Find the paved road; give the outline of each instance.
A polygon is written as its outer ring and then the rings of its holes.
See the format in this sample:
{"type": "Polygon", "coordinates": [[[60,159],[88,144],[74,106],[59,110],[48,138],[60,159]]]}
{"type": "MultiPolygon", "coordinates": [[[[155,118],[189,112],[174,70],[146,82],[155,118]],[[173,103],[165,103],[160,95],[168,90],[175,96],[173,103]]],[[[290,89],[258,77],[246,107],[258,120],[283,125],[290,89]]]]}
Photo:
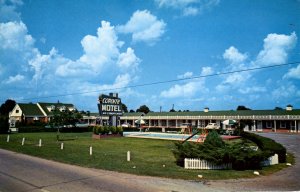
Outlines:
{"type": "Polygon", "coordinates": [[[264,136],[270,137],[284,144],[288,150],[295,153],[297,160],[297,164],[273,175],[265,177],[259,177],[255,179],[244,179],[220,181],[200,182],[168,179],[142,176],[138,176],[127,174],[74,166],[42,159],[0,149],[0,192],[13,191],[17,192],[22,191],[42,192],[53,191],[57,192],[64,191],[86,191],[90,192],[97,191],[115,191],[119,192],[150,191],[174,192],[189,191],[237,191],[245,190],[249,191],[258,190],[275,190],[279,191],[286,190],[300,190],[300,184],[299,180],[300,168],[299,162],[300,156],[300,135],[271,134],[264,134],[264,136]]]}
{"type": "Polygon", "coordinates": [[[101,191],[132,192],[139,191],[144,192],[163,191],[198,191],[202,189],[203,184],[196,182],[191,182],[180,180],[176,180],[133,175],[95,169],[79,167],[42,159],[0,149],[0,192],[16,192],[23,191],[42,192],[53,191],[58,192],[62,191],[83,192],[97,192],[101,191]]]}

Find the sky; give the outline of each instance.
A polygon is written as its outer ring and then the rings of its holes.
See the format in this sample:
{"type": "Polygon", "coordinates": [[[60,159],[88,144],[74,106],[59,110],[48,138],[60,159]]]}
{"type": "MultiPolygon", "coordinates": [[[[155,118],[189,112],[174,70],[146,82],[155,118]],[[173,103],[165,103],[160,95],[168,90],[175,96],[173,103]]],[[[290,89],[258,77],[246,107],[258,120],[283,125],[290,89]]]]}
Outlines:
{"type": "Polygon", "coordinates": [[[4,103],[7,99],[15,99],[18,103],[55,102],[72,103],[80,110],[97,112],[98,95],[116,92],[129,109],[136,109],[145,104],[153,111],[169,111],[173,105],[175,110],[183,110],[198,111],[208,107],[212,110],[235,110],[240,104],[252,109],[272,109],[290,104],[296,108],[300,108],[300,0],[294,0],[225,0],[103,0],[99,1],[91,0],[25,0],[0,0],[0,102],[4,103]],[[289,64],[278,67],[266,67],[282,64],[289,64]],[[242,70],[246,71],[226,74],[224,73],[242,70]],[[247,71],[254,68],[263,68],[265,69],[247,71]]]}

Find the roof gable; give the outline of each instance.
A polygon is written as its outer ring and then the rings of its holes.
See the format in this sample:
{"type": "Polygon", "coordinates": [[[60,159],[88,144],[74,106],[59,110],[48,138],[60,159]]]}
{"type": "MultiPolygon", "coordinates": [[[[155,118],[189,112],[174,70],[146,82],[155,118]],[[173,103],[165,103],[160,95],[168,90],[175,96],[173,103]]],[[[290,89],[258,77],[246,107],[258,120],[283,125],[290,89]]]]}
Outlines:
{"type": "Polygon", "coordinates": [[[49,112],[49,110],[53,105],[56,109],[57,107],[60,108],[65,107],[65,110],[70,109],[74,109],[75,111],[75,106],[73,104],[63,103],[50,103],[38,102],[37,105],[39,105],[47,116],[50,115],[52,115],[52,111],[50,110],[49,112]]]}

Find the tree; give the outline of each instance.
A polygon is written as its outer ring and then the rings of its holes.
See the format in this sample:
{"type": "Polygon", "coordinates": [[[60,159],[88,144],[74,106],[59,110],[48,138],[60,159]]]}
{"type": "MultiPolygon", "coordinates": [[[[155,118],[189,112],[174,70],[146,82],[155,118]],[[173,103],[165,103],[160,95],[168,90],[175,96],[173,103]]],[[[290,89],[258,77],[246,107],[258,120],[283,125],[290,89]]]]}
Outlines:
{"type": "Polygon", "coordinates": [[[251,110],[251,109],[246,107],[242,105],[241,105],[239,106],[238,106],[236,110],[251,110]]]}
{"type": "Polygon", "coordinates": [[[9,112],[12,111],[16,104],[17,103],[13,100],[9,99],[5,101],[5,103],[1,105],[0,110],[0,115],[8,116],[9,112]]]}
{"type": "Polygon", "coordinates": [[[275,107],[274,110],[283,110],[283,108],[279,107],[275,107]]]}
{"type": "Polygon", "coordinates": [[[176,110],[172,109],[171,108],[170,112],[176,112],[176,110]]]}
{"type": "Polygon", "coordinates": [[[123,103],[122,104],[122,110],[124,113],[128,113],[128,109],[126,105],[123,103]]]}
{"type": "Polygon", "coordinates": [[[132,109],[128,112],[130,113],[134,113],[136,112],[132,109]]]}
{"type": "Polygon", "coordinates": [[[150,110],[146,105],[141,105],[143,106],[139,106],[141,107],[137,109],[136,112],[142,112],[146,114],[151,111],[150,110]]]}

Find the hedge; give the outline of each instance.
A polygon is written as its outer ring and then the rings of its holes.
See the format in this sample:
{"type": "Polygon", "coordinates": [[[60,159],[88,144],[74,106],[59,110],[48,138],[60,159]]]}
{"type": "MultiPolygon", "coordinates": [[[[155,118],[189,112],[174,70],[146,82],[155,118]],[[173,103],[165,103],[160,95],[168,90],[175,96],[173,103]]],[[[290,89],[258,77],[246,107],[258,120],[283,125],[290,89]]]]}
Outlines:
{"type": "Polygon", "coordinates": [[[265,157],[269,157],[275,155],[273,154],[278,154],[279,162],[280,163],[285,163],[286,161],[286,148],[281,145],[281,144],[276,142],[273,140],[272,139],[257,135],[253,133],[245,132],[244,132],[240,134],[242,137],[250,140],[257,144],[257,145],[263,152],[265,156],[265,157]]]}
{"type": "Polygon", "coordinates": [[[176,148],[173,152],[177,161],[177,165],[183,166],[184,162],[184,158],[199,158],[213,163],[218,165],[225,163],[232,163],[233,169],[239,170],[252,169],[261,169],[261,161],[265,160],[276,153],[279,155],[279,162],[283,164],[286,160],[286,150],[281,144],[277,143],[271,139],[250,133],[243,133],[242,135],[244,139],[240,143],[236,143],[231,145],[224,143],[216,131],[211,131],[208,135],[206,139],[203,144],[191,143],[188,142],[184,143],[179,142],[175,143],[176,148]],[[260,149],[256,151],[251,148],[253,141],[260,149]]]}
{"type": "Polygon", "coordinates": [[[110,134],[108,133],[115,134],[121,134],[123,133],[123,129],[122,127],[108,126],[94,126],[92,132],[93,130],[93,133],[98,135],[99,134],[110,134]]]}

